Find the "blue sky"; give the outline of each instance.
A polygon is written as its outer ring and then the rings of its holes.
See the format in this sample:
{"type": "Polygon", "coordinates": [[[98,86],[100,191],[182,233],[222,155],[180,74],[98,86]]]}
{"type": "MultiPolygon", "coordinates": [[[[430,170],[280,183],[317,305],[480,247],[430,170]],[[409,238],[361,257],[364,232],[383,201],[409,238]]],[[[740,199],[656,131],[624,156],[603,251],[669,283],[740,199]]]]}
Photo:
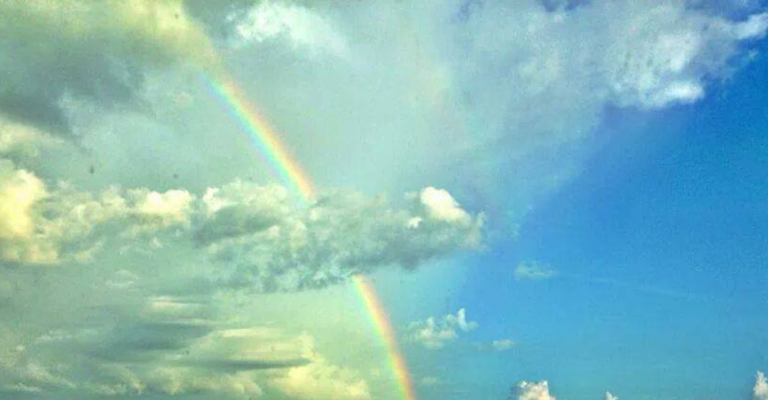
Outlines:
{"type": "Polygon", "coordinates": [[[393,400],[402,398],[383,343],[350,279],[359,273],[370,276],[390,317],[419,400],[768,399],[766,329],[768,170],[768,7],[760,1],[448,1],[352,3],[284,1],[137,1],[129,2],[5,2],[0,7],[0,187],[0,399],[166,399],[393,400]],[[302,201],[259,150],[245,141],[240,127],[204,82],[230,77],[257,107],[316,186],[315,198],[302,201]]]}
{"type": "Polygon", "coordinates": [[[502,379],[550,379],[559,383],[559,393],[563,398],[594,399],[609,385],[615,393],[629,393],[635,398],[744,398],[751,381],[750,372],[768,363],[768,353],[762,333],[768,328],[768,317],[765,313],[766,251],[768,243],[764,227],[768,219],[765,173],[768,169],[765,88],[767,65],[766,56],[760,56],[700,103],[649,115],[630,110],[611,110],[596,134],[597,149],[591,154],[580,176],[556,191],[527,215],[514,239],[503,238],[480,257],[468,261],[472,270],[453,300],[475,311],[474,318],[482,323],[488,336],[511,334],[526,345],[502,357],[472,359],[458,367],[466,382],[488,396],[500,393],[487,387],[502,379]],[[559,271],[553,279],[533,282],[515,282],[514,265],[536,259],[559,271]]]}

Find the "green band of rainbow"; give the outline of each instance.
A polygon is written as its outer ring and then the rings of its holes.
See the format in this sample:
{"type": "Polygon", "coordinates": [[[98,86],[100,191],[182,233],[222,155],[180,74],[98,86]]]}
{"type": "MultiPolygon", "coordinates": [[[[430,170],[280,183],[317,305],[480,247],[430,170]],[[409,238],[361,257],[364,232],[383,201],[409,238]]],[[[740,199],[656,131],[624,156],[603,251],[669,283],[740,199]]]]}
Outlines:
{"type": "Polygon", "coordinates": [[[232,79],[216,81],[206,76],[206,82],[211,89],[226,106],[228,110],[240,124],[249,141],[262,152],[287,186],[295,189],[303,200],[309,202],[314,198],[314,189],[311,181],[298,162],[287,150],[276,133],[267,122],[256,110],[232,79]]]}
{"type": "Polygon", "coordinates": [[[362,275],[358,275],[353,278],[356,287],[365,304],[367,310],[373,324],[376,328],[385,343],[391,368],[394,373],[401,392],[405,400],[417,400],[412,380],[406,363],[399,349],[397,339],[386,312],[379,300],[374,287],[368,279],[362,275]]]}
{"type": "MultiPolygon", "coordinates": [[[[248,101],[245,95],[231,78],[216,80],[206,76],[205,82],[226,106],[228,110],[240,123],[250,142],[264,154],[286,185],[295,189],[304,202],[311,202],[314,197],[313,184],[298,162],[293,158],[279,139],[278,135],[248,101]]],[[[385,343],[390,365],[404,400],[417,400],[412,380],[405,360],[400,351],[395,334],[385,310],[380,302],[373,285],[362,274],[353,278],[356,289],[364,303],[371,321],[385,343]]]]}

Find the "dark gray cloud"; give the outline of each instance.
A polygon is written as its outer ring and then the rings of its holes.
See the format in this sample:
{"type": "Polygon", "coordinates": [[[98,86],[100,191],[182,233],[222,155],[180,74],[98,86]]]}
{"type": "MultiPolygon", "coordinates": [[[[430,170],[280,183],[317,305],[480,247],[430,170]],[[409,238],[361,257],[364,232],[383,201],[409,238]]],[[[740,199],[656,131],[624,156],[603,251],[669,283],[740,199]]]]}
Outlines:
{"type": "Polygon", "coordinates": [[[0,5],[0,112],[13,119],[32,124],[58,134],[72,134],[67,110],[72,100],[98,103],[98,107],[109,109],[119,106],[137,106],[137,93],[141,90],[145,70],[175,63],[210,58],[206,37],[187,16],[180,4],[172,2],[126,2],[108,1],[96,3],[79,1],[62,3],[46,3],[9,0],[0,5]]]}
{"type": "Polygon", "coordinates": [[[277,360],[234,360],[230,359],[224,360],[187,360],[178,362],[181,365],[192,366],[211,369],[219,371],[233,372],[244,371],[278,369],[293,368],[307,365],[312,361],[302,358],[295,359],[277,360]]]}
{"type": "Polygon", "coordinates": [[[95,357],[107,360],[120,361],[134,361],[144,359],[150,359],[157,356],[150,353],[176,351],[186,348],[194,341],[214,331],[214,327],[198,323],[180,322],[153,322],[151,323],[127,324],[123,323],[116,326],[103,336],[106,341],[99,343],[93,343],[90,352],[95,357]]]}

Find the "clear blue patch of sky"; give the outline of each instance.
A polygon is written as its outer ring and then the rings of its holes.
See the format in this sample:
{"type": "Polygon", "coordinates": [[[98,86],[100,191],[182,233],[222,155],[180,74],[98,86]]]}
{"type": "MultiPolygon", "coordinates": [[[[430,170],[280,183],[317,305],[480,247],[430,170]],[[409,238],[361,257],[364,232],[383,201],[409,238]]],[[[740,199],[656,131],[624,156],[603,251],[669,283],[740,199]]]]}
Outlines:
{"type": "Polygon", "coordinates": [[[763,45],[757,58],[724,83],[710,87],[707,98],[696,104],[650,113],[628,110],[611,110],[595,139],[598,149],[589,160],[580,176],[549,197],[526,217],[515,240],[497,242],[489,251],[473,260],[465,285],[456,296],[483,328],[473,336],[476,341],[509,336],[520,343],[512,352],[480,354],[478,360],[463,360],[451,372],[455,385],[482,385],[473,399],[502,391],[520,380],[549,379],[557,397],[575,400],[600,398],[606,389],[626,399],[693,398],[730,399],[748,397],[757,369],[768,369],[768,312],[768,150],[768,46],[763,45]],[[514,281],[513,268],[522,260],[540,260],[559,270],[559,277],[545,281],[514,281]]]}

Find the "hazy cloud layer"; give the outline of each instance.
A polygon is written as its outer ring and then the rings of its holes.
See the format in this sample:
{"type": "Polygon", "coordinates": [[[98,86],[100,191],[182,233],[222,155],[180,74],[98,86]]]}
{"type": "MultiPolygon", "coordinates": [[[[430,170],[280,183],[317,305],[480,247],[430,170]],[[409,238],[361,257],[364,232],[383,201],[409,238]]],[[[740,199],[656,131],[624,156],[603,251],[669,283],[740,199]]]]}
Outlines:
{"type": "Polygon", "coordinates": [[[295,398],[346,399],[370,399],[368,384],[356,371],[330,363],[315,348],[314,339],[306,334],[291,334],[276,328],[263,326],[227,327],[227,322],[217,318],[201,319],[199,310],[187,310],[201,306],[168,298],[148,300],[144,306],[121,318],[113,328],[99,326],[68,331],[56,330],[45,332],[27,345],[15,348],[0,361],[0,383],[6,392],[23,393],[55,393],[66,398],[154,395],[177,395],[203,393],[229,398],[250,399],[269,391],[295,398]]]}

